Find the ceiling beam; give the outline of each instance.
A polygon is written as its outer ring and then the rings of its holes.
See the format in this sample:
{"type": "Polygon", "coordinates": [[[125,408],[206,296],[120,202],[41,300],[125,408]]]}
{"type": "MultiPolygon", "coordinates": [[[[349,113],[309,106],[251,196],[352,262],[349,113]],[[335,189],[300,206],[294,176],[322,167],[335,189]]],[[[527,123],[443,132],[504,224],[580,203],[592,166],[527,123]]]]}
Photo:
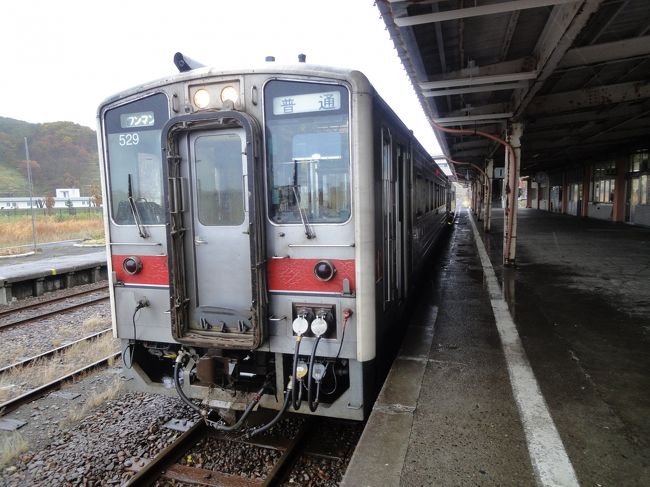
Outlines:
{"type": "Polygon", "coordinates": [[[469,140],[461,142],[456,143],[450,148],[455,151],[460,151],[472,149],[476,149],[489,147],[491,144],[491,140],[481,137],[473,140],[469,140]]]}
{"type": "Polygon", "coordinates": [[[525,80],[513,83],[507,83],[493,84],[469,87],[450,89],[446,89],[435,91],[423,91],[422,95],[427,98],[434,97],[438,97],[461,94],[466,94],[484,92],[489,92],[506,90],[521,89],[529,85],[525,80]]]}
{"type": "Polygon", "coordinates": [[[451,156],[455,159],[462,160],[466,158],[470,158],[481,157],[487,158],[489,151],[490,147],[486,147],[483,149],[475,149],[459,151],[453,151],[451,156]]]}
{"type": "Polygon", "coordinates": [[[650,36],[644,36],[635,38],[581,47],[568,50],[558,65],[558,69],[569,68],[614,61],[623,60],[629,58],[650,55],[650,36]]]}
{"type": "Polygon", "coordinates": [[[441,113],[440,117],[455,117],[471,115],[488,115],[494,113],[503,113],[511,111],[509,103],[491,103],[493,104],[473,105],[468,105],[464,107],[456,109],[451,112],[441,113]]]}
{"type": "Polygon", "coordinates": [[[534,55],[538,61],[536,70],[539,74],[537,78],[527,91],[515,91],[513,95],[513,105],[515,109],[515,118],[518,119],[523,116],[527,108],[547,80],[553,73],[562,59],[590,18],[599,8],[603,0],[585,0],[565,5],[558,5],[554,7],[540,36],[534,50],[534,55]]]}
{"type": "Polygon", "coordinates": [[[536,79],[537,74],[534,70],[533,71],[525,72],[502,74],[484,76],[468,77],[425,82],[419,84],[420,89],[425,90],[464,86],[471,86],[507,82],[536,79]]]}
{"type": "Polygon", "coordinates": [[[496,120],[501,120],[508,119],[512,117],[512,112],[505,113],[496,113],[481,115],[471,115],[439,118],[435,120],[439,124],[444,126],[449,125],[479,122],[492,122],[496,120]]]}
{"type": "MultiPolygon", "coordinates": [[[[517,59],[498,63],[480,65],[471,64],[464,68],[446,73],[430,76],[427,81],[441,81],[450,79],[472,77],[507,74],[533,70],[535,66],[536,62],[533,57],[525,57],[517,59]]],[[[418,45],[411,46],[417,51],[418,45]]],[[[465,66],[466,63],[460,64],[465,66]]],[[[411,30],[407,30],[409,33],[411,30]]]]}
{"type": "MultiPolygon", "coordinates": [[[[438,115],[437,108],[434,103],[430,103],[422,96],[417,84],[420,79],[426,79],[424,76],[425,71],[420,52],[417,48],[417,42],[414,34],[411,29],[399,29],[394,22],[394,17],[391,5],[381,1],[376,3],[378,9],[401,60],[420,103],[429,119],[435,119],[438,115]]],[[[442,151],[445,153],[449,152],[445,136],[439,131],[434,130],[435,136],[442,151]]]]}
{"type": "Polygon", "coordinates": [[[650,82],[645,81],[631,82],[553,94],[537,97],[529,106],[526,115],[533,117],[538,115],[559,113],[598,107],[603,107],[614,104],[650,98],[650,82]]]}
{"type": "MultiPolygon", "coordinates": [[[[438,51],[441,67],[441,72],[445,74],[448,70],[446,59],[445,48],[442,30],[442,27],[440,23],[436,23],[434,27],[436,38],[436,43],[438,51]]],[[[447,96],[446,100],[448,112],[452,110],[452,104],[449,95],[445,95],[447,96]]],[[[439,8],[437,3],[432,5],[432,12],[438,12],[439,8]]]]}
{"type": "Polygon", "coordinates": [[[493,4],[425,14],[396,18],[395,23],[398,27],[402,27],[461,19],[465,18],[495,14],[504,13],[527,9],[571,3],[579,0],[514,0],[512,1],[504,2],[493,4]]]}
{"type": "Polygon", "coordinates": [[[515,11],[510,14],[510,16],[507,27],[505,31],[499,57],[501,61],[505,60],[509,51],[513,36],[516,29],[520,14],[520,11],[515,11]]]}

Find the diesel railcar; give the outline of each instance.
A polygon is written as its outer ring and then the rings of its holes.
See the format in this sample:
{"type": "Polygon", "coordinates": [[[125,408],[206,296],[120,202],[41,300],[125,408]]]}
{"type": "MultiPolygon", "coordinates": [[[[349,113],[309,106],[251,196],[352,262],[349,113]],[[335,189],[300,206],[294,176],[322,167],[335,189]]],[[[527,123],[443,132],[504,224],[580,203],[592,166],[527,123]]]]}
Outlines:
{"type": "Polygon", "coordinates": [[[283,411],[291,407],[303,413],[361,420],[369,413],[387,362],[405,325],[404,317],[419,271],[449,221],[452,201],[449,181],[361,72],[298,63],[290,67],[267,63],[258,68],[233,72],[201,67],[128,90],[104,101],[97,112],[114,333],[122,340],[124,365],[132,388],[179,395],[218,429],[236,429],[251,410],[261,407],[283,411]]]}

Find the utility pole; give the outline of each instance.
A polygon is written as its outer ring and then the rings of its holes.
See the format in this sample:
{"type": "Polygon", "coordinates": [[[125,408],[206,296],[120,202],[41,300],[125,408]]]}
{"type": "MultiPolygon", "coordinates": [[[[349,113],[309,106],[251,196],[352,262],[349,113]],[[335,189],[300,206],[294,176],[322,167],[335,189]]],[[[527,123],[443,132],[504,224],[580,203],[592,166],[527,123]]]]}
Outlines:
{"type": "Polygon", "coordinates": [[[35,221],[33,203],[33,188],[31,172],[31,163],[30,159],[28,146],[27,137],[24,137],[25,150],[27,166],[27,170],[29,186],[30,202],[30,207],[32,227],[33,247],[33,251],[36,252],[36,240],[35,221]]]}

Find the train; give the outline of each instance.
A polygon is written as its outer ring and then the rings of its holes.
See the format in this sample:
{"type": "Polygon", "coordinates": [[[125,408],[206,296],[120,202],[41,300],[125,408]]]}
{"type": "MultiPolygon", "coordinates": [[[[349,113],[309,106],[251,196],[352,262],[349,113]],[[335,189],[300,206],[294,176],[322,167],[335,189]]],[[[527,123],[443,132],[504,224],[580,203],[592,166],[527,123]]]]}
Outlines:
{"type": "Polygon", "coordinates": [[[254,435],[269,428],[289,409],[305,414],[360,420],[366,419],[403,331],[418,277],[453,218],[455,200],[449,179],[360,71],[299,63],[290,66],[269,62],[243,70],[223,70],[201,66],[178,52],[174,59],[181,72],[122,92],[103,101],[98,109],[98,135],[114,335],[120,339],[129,388],[179,396],[214,428],[231,431],[242,428],[251,410],[269,409],[273,419],[249,432],[254,435]]]}

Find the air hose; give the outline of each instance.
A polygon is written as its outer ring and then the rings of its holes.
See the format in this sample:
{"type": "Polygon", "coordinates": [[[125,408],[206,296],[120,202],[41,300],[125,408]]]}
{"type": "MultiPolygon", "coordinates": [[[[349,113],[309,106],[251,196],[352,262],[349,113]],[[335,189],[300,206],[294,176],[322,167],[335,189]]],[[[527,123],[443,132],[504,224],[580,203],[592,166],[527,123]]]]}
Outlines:
{"type": "Polygon", "coordinates": [[[203,417],[206,424],[220,431],[234,431],[240,428],[248,416],[259,402],[263,395],[265,390],[269,388],[267,382],[263,385],[248,404],[238,421],[233,426],[228,426],[221,422],[209,420],[208,417],[209,411],[201,408],[190,399],[183,391],[180,381],[180,372],[182,367],[184,367],[183,361],[188,354],[181,351],[178,355],[176,361],[174,368],[174,383],[176,391],[183,402],[196,411],[203,417]]]}
{"type": "Polygon", "coordinates": [[[266,383],[255,395],[253,399],[250,401],[239,419],[234,425],[228,426],[221,422],[212,421],[206,418],[205,417],[206,424],[220,431],[225,431],[227,432],[239,430],[248,416],[259,402],[264,392],[268,388],[266,383]]]}
{"type": "Polygon", "coordinates": [[[323,335],[318,336],[314,344],[310,358],[308,372],[307,393],[308,391],[308,402],[309,408],[311,412],[315,412],[317,409],[319,401],[320,381],[317,382],[316,397],[314,402],[312,399],[312,391],[313,373],[314,361],[318,345],[323,335]]]}
{"type": "Polygon", "coordinates": [[[245,437],[249,438],[253,436],[263,432],[269,429],[277,423],[288,408],[292,398],[292,380],[290,380],[287,390],[285,393],[285,397],[283,405],[274,418],[268,423],[260,427],[254,429],[248,432],[245,437]]]}
{"type": "Polygon", "coordinates": [[[203,412],[199,406],[189,399],[182,389],[180,382],[180,371],[182,366],[182,362],[186,354],[181,351],[177,356],[174,368],[174,382],[175,388],[179,396],[183,402],[193,409],[199,412],[203,415],[203,412]]]}
{"type": "Polygon", "coordinates": [[[298,359],[301,341],[303,336],[297,334],[296,339],[296,344],[294,353],[292,370],[291,385],[291,393],[292,403],[294,410],[298,410],[300,408],[302,400],[302,381],[297,379],[298,359]]]}

